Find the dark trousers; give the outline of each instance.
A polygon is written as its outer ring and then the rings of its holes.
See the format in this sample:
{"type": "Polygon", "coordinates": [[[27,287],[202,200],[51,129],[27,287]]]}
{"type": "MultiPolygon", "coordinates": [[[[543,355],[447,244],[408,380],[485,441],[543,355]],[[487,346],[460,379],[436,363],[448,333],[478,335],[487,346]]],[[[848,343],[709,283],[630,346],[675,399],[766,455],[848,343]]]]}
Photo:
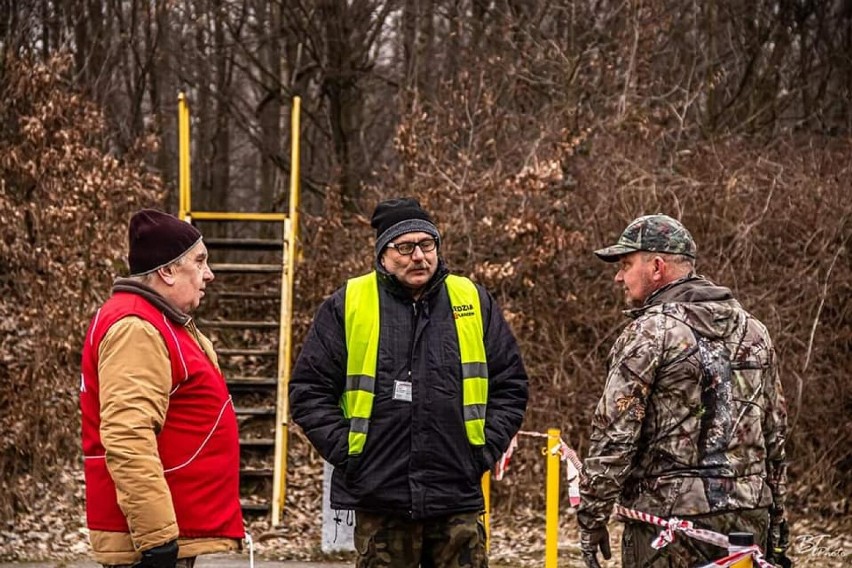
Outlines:
{"type": "Polygon", "coordinates": [[[464,513],[420,521],[415,521],[396,516],[378,514],[356,511],[355,518],[354,542],[358,557],[356,563],[356,568],[487,568],[486,538],[484,526],[478,513],[464,513]]]}
{"type": "MultiPolygon", "coordinates": [[[[651,543],[661,531],[660,527],[645,523],[631,521],[626,523],[622,539],[622,565],[626,568],[688,568],[707,563],[727,555],[727,550],[689,537],[678,532],[674,542],[659,550],[653,550],[651,543]]],[[[754,542],[763,549],[766,541],[769,522],[768,509],[747,510],[689,517],[677,517],[683,520],[692,521],[696,528],[708,529],[726,535],[732,532],[751,532],[754,536],[754,542]]]]}
{"type": "MultiPolygon", "coordinates": [[[[188,557],[186,558],[182,558],[177,560],[176,564],[176,568],[194,568],[196,557],[188,557]]],[[[106,568],[131,568],[136,565],[126,564],[128,565],[102,565],[106,568]]]]}

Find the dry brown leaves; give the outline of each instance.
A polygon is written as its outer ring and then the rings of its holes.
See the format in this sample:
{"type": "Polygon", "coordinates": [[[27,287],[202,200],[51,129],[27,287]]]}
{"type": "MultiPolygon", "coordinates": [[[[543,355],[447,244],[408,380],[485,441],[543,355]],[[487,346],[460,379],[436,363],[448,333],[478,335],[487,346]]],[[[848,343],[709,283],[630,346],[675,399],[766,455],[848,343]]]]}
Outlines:
{"type": "MultiPolygon", "coordinates": [[[[38,498],[23,512],[3,524],[0,530],[0,561],[49,561],[66,563],[85,559],[88,552],[88,532],[85,526],[83,473],[78,464],[68,466],[48,484],[37,485],[38,498]]],[[[288,482],[287,506],[281,526],[272,529],[266,519],[247,520],[247,531],[252,535],[258,559],[280,561],[349,560],[351,555],[324,555],[320,550],[321,522],[322,461],[298,433],[293,439],[288,482]]],[[[498,504],[492,516],[490,560],[495,568],[537,568],[543,565],[545,550],[545,521],[543,509],[528,502],[517,502],[510,508],[498,504]]],[[[841,568],[846,558],[828,554],[839,551],[852,556],[852,526],[849,522],[811,518],[798,518],[793,526],[793,557],[800,562],[818,562],[821,566],[841,568]],[[814,539],[825,535],[816,546],[814,539]]],[[[577,528],[572,508],[563,507],[560,515],[558,545],[560,566],[582,568],[577,528]]],[[[609,524],[614,558],[619,558],[621,525],[614,521],[609,524]]],[[[11,490],[20,491],[21,487],[32,482],[31,478],[23,476],[11,490]]],[[[511,473],[504,481],[491,484],[496,488],[513,480],[511,473]]],[[[543,493],[543,483],[538,489],[543,493]]]]}
{"type": "Polygon", "coordinates": [[[45,63],[12,59],[4,61],[0,83],[0,303],[0,405],[0,479],[9,487],[27,475],[34,482],[21,486],[0,504],[0,517],[26,509],[41,484],[58,474],[54,464],[77,454],[79,431],[76,390],[79,386],[80,349],[85,328],[98,303],[107,297],[113,278],[123,270],[127,220],[134,209],[160,199],[160,183],[134,154],[119,159],[104,152],[107,142],[103,119],[93,106],[66,86],[67,60],[61,58],[45,63]]]}

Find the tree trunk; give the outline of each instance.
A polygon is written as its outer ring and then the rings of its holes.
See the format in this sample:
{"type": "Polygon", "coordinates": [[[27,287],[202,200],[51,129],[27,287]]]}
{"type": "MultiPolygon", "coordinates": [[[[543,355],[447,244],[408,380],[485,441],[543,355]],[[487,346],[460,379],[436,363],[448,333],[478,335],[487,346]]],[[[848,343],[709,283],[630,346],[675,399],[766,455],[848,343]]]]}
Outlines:
{"type": "Polygon", "coordinates": [[[229,58],[230,48],[226,46],[224,14],[221,4],[221,0],[216,0],[213,4],[214,32],[215,88],[215,128],[213,140],[213,146],[211,170],[211,189],[208,207],[214,210],[227,210],[230,181],[230,152],[231,148],[230,119],[228,104],[230,93],[230,63],[229,58]]]}
{"type": "Polygon", "coordinates": [[[281,83],[282,50],[279,35],[282,28],[280,4],[274,2],[270,3],[260,2],[261,6],[265,6],[265,21],[259,22],[258,32],[267,38],[261,49],[260,58],[264,66],[261,72],[261,87],[260,100],[257,112],[261,134],[260,163],[260,184],[259,209],[264,211],[271,210],[282,185],[279,180],[283,178],[274,158],[282,153],[282,141],[281,114],[282,110],[281,83]]]}
{"type": "Polygon", "coordinates": [[[353,138],[360,118],[358,96],[355,90],[356,77],[348,55],[358,47],[349,45],[348,22],[349,15],[346,4],[333,0],[322,0],[320,6],[321,20],[325,22],[327,70],[324,82],[324,93],[328,101],[332,139],[338,170],[337,178],[344,205],[350,211],[357,211],[361,191],[358,173],[354,158],[357,154],[352,147],[356,142],[353,138]]]}
{"type": "Polygon", "coordinates": [[[170,12],[163,3],[157,3],[154,9],[155,26],[160,46],[156,53],[154,67],[151,78],[149,93],[155,127],[160,140],[157,151],[156,162],[168,191],[166,202],[170,210],[177,211],[178,201],[179,162],[178,158],[177,99],[178,92],[174,70],[176,63],[172,55],[174,47],[172,38],[170,12]]]}

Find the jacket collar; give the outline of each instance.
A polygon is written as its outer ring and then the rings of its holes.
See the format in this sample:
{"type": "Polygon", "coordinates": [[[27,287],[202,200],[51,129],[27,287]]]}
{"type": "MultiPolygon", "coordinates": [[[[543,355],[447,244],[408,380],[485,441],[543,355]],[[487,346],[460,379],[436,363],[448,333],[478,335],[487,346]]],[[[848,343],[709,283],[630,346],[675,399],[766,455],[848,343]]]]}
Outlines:
{"type": "Polygon", "coordinates": [[[135,294],[142,297],[162,312],[169,319],[175,323],[185,327],[190,321],[192,317],[174,308],[158,293],[150,287],[130,278],[119,278],[114,281],[112,290],[113,294],[120,292],[135,294]]]}
{"type": "MultiPolygon", "coordinates": [[[[381,264],[377,262],[376,269],[379,283],[387,289],[392,294],[406,301],[414,301],[410,291],[400,283],[398,279],[387,271],[381,264]]],[[[442,258],[439,258],[436,272],[425,286],[419,300],[425,300],[434,295],[449,273],[442,258]]]]}
{"type": "Polygon", "coordinates": [[[693,273],[672,282],[664,286],[652,293],[641,307],[625,310],[625,315],[635,319],[654,306],[670,303],[684,303],[707,302],[713,301],[717,302],[734,300],[733,295],[729,288],[716,285],[704,277],[693,273]]]}

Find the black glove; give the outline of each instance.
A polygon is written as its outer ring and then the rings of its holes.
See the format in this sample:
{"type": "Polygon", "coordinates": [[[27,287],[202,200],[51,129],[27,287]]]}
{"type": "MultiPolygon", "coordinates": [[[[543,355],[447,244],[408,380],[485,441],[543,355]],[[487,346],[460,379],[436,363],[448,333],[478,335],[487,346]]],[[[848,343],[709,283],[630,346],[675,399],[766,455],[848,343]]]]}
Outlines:
{"type": "Polygon", "coordinates": [[[784,568],[792,568],[792,560],[785,554],[789,545],[789,529],[787,521],[783,520],[779,522],[772,520],[770,525],[766,549],[765,558],[769,563],[784,568]]]}
{"type": "Polygon", "coordinates": [[[611,559],[610,537],[607,528],[604,526],[596,529],[586,529],[580,526],[581,550],[584,562],[587,568],[600,568],[600,564],[596,555],[599,548],[605,560],[611,559]]]}
{"type": "Polygon", "coordinates": [[[178,556],[178,545],[176,539],[165,544],[157,546],[142,552],[142,558],[139,564],[135,568],[175,568],[178,556]]]}

